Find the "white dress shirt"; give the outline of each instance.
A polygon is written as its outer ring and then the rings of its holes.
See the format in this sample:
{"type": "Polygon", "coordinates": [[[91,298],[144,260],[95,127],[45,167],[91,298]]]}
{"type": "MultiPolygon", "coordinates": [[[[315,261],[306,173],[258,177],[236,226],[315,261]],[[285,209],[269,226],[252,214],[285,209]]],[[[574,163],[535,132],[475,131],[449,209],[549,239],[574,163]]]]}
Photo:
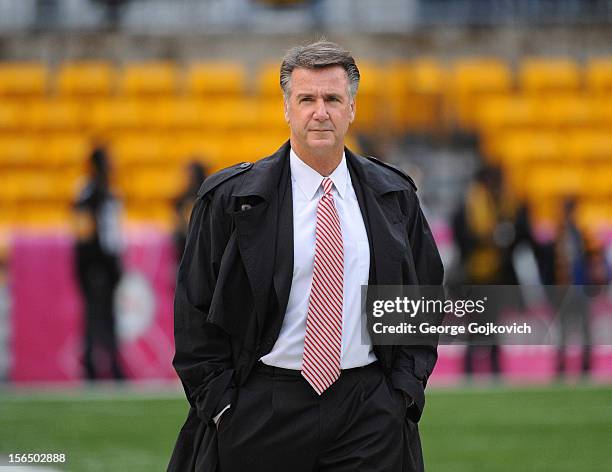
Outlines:
{"type": "MultiPolygon", "coordinates": [[[[321,183],[324,177],[301,160],[292,149],[290,153],[290,163],[293,205],[294,262],[292,283],[286,312],[279,336],[271,352],[260,359],[265,364],[288,369],[301,370],[309,299],[313,275],[315,244],[315,233],[317,204],[323,193],[321,183]]],[[[344,280],[341,359],[341,369],[365,366],[377,360],[365,324],[365,315],[361,300],[361,285],[368,285],[370,260],[370,254],[367,234],[362,215],[350,177],[344,154],[341,162],[329,177],[334,184],[332,194],[339,217],[344,247],[344,280]]]]}

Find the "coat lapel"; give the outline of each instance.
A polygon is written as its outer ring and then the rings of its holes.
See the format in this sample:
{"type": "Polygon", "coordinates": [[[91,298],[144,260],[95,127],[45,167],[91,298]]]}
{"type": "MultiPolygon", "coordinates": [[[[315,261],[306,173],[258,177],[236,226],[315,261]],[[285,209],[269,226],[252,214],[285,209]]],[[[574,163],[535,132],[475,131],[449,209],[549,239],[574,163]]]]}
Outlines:
{"type": "Polygon", "coordinates": [[[294,240],[292,190],[289,160],[288,155],[284,162],[284,167],[279,184],[278,201],[278,226],[275,263],[273,281],[278,303],[278,309],[282,323],[287,306],[292,283],[294,259],[294,240]]]}
{"type": "Polygon", "coordinates": [[[387,180],[376,164],[345,149],[351,179],[354,186],[368,236],[370,247],[370,284],[389,285],[397,284],[401,279],[401,260],[407,244],[402,226],[406,223],[393,193],[409,187],[400,187],[394,182],[387,180]]]}
{"type": "MultiPolygon", "coordinates": [[[[379,165],[372,162],[345,149],[351,179],[362,214],[370,245],[370,266],[369,285],[396,285],[402,283],[402,259],[408,248],[403,227],[406,223],[393,192],[409,189],[409,186],[398,186],[396,178],[392,181],[387,179],[385,173],[381,172],[379,165]]],[[[384,370],[388,372],[392,366],[394,355],[394,346],[375,345],[374,350],[384,370]]]]}
{"type": "Polygon", "coordinates": [[[240,206],[232,216],[237,232],[238,245],[248,279],[252,289],[260,329],[265,325],[265,316],[269,313],[270,290],[274,289],[279,307],[283,306],[282,315],[287,303],[290,288],[293,265],[293,234],[291,192],[290,184],[287,192],[287,183],[290,183],[288,161],[289,143],[287,142],[273,155],[255,163],[253,167],[246,175],[241,186],[231,195],[240,206]],[[245,207],[238,202],[249,202],[245,207]]]}

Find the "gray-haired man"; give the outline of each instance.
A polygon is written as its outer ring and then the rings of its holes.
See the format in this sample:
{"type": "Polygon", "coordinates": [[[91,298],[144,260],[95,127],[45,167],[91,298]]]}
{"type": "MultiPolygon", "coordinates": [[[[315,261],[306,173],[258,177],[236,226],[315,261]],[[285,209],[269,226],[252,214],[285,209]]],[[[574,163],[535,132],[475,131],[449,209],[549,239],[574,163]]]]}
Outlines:
{"type": "Polygon", "coordinates": [[[281,86],[285,99],[284,111],[291,137],[276,153],[253,164],[243,163],[210,176],[203,184],[192,216],[187,244],[179,272],[175,302],[176,367],[191,406],[168,469],[174,471],[370,471],[407,471],[424,469],[417,424],[424,406],[424,387],[437,359],[436,347],[373,346],[365,332],[360,297],[361,285],[441,284],[444,271],[432,235],[420,209],[413,182],[405,174],[374,159],[361,157],[343,146],[346,133],[355,116],[359,72],[351,55],[335,44],[321,41],[289,50],[281,67],[281,86]]]}

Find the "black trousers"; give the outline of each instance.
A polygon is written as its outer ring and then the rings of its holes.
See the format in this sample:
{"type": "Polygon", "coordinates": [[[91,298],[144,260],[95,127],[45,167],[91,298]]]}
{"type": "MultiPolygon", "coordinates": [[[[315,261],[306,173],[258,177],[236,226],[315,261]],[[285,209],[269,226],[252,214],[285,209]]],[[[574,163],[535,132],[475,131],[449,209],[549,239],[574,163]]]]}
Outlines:
{"type": "Polygon", "coordinates": [[[279,471],[302,472],[324,471],[329,472],[398,472],[402,471],[405,406],[404,399],[400,392],[394,389],[377,363],[359,368],[344,370],[338,380],[319,397],[298,371],[270,367],[259,363],[244,386],[240,388],[236,399],[229,410],[223,414],[218,425],[219,471],[224,472],[264,472],[279,471]]]}
{"type": "Polygon", "coordinates": [[[114,291],[119,281],[119,274],[114,270],[102,264],[93,264],[84,271],[80,281],[85,303],[84,362],[86,379],[94,380],[111,376],[116,380],[122,380],[124,376],[119,360],[113,302],[114,291]]]}

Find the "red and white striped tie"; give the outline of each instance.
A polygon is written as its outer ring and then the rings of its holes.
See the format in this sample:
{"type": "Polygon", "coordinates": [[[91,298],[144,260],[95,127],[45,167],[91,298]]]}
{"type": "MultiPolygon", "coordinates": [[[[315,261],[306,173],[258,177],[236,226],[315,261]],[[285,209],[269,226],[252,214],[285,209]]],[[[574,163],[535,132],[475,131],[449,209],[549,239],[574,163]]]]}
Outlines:
{"type": "Polygon", "coordinates": [[[332,179],[324,178],[322,182],[324,193],[317,205],[315,251],[313,277],[308,309],[302,368],[302,375],[319,395],[337,380],[340,374],[340,365],[342,330],[344,262],[343,245],[340,222],[331,191],[333,184],[332,179]]]}

